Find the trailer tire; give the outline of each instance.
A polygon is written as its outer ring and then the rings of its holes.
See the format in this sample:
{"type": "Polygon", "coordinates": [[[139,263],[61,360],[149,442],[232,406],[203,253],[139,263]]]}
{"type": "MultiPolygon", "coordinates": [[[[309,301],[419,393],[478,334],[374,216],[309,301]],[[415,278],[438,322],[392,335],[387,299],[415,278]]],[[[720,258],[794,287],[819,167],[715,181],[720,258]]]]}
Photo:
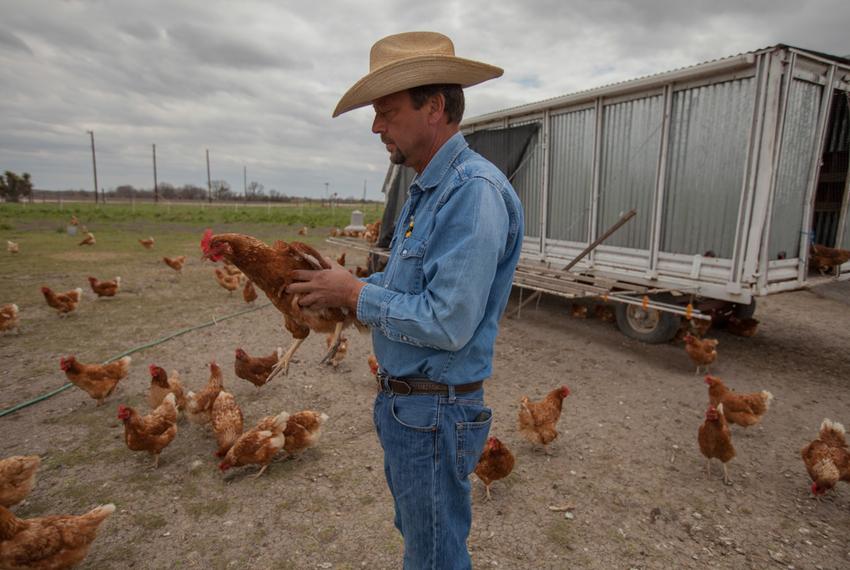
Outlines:
{"type": "Polygon", "coordinates": [[[641,306],[619,303],[616,307],[616,318],[618,327],[622,333],[631,338],[650,344],[659,344],[667,342],[674,338],[680,327],[681,320],[678,315],[650,308],[645,312],[641,306]]]}
{"type": "Polygon", "coordinates": [[[751,318],[754,316],[756,309],[756,300],[752,299],[750,304],[746,305],[743,304],[733,303],[733,313],[736,318],[741,319],[751,318]]]}

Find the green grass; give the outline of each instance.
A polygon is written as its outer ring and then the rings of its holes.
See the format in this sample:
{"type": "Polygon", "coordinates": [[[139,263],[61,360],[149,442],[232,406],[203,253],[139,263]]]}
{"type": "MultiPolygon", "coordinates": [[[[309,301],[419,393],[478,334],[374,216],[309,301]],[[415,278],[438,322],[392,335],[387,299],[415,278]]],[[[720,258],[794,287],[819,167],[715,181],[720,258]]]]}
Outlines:
{"type": "Polygon", "coordinates": [[[20,203],[0,203],[0,230],[12,230],[18,223],[52,221],[62,228],[74,214],[81,223],[90,229],[105,222],[119,223],[124,222],[167,222],[189,224],[218,224],[263,223],[315,228],[324,227],[343,227],[349,224],[352,210],[363,211],[365,223],[377,221],[383,213],[383,205],[378,203],[352,204],[340,205],[332,208],[313,205],[280,204],[271,206],[234,204],[226,205],[209,205],[203,202],[187,204],[162,202],[158,205],[147,203],[134,205],[126,203],[109,203],[99,206],[89,203],[73,202],[60,204],[56,202],[42,203],[36,202],[32,204],[20,203]]]}

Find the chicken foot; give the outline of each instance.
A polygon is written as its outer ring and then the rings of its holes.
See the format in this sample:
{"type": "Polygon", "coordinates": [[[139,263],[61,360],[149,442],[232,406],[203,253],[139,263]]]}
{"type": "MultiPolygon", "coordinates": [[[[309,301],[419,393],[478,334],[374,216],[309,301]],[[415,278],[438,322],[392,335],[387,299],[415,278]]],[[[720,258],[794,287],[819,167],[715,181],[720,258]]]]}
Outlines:
{"type": "Polygon", "coordinates": [[[266,380],[266,384],[281,372],[285,375],[287,375],[290,361],[297,350],[304,341],[304,339],[295,339],[294,343],[289,348],[283,356],[277,363],[270,373],[266,380]]]}
{"type": "Polygon", "coordinates": [[[342,335],[343,323],[339,321],[336,325],[335,330],[333,334],[333,342],[326,356],[322,359],[321,364],[326,364],[330,363],[337,353],[342,341],[342,335]]]}

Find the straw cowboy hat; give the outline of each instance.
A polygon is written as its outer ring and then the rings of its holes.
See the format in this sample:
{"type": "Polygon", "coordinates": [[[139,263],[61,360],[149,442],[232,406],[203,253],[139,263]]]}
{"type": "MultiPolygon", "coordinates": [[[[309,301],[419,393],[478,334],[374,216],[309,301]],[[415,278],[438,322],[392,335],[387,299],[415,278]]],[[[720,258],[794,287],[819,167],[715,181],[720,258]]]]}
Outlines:
{"type": "Polygon", "coordinates": [[[371,48],[369,73],[358,81],[342,96],[333,113],[333,117],[354,109],[369,105],[373,101],[384,96],[418,86],[433,84],[459,84],[465,88],[500,76],[504,73],[501,68],[472,60],[456,57],[452,41],[444,35],[433,32],[408,32],[388,36],[375,43],[371,48]]]}

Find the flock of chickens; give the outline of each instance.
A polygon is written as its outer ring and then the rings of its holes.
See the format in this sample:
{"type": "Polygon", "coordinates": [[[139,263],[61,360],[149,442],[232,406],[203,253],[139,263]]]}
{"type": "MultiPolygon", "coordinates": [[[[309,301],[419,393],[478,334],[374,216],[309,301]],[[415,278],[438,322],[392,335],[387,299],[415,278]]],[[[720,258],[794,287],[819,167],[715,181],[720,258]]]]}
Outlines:
{"type": "MultiPolygon", "coordinates": [[[[152,456],[154,468],[158,466],[160,455],[176,438],[181,417],[210,431],[215,439],[215,454],[220,460],[218,467],[223,472],[234,467],[256,465],[260,468],[254,477],[261,475],[277,455],[295,456],[318,443],[328,414],[307,409],[293,414],[283,411],[259,419],[253,427],[246,429],[244,415],[233,394],[225,390],[222,369],[211,361],[208,383],[198,392],[186,391],[176,371],[168,375],[161,366],[149,366],[150,380],[147,398],[150,411],[146,414],[123,404],[118,407],[118,419],[123,422],[125,443],[129,450],[147,452],[152,456]]],[[[72,567],[84,559],[101,523],[115,510],[114,505],[106,505],[80,516],[52,516],[28,519],[19,519],[8,509],[26,498],[33,486],[40,461],[37,456],[15,456],[0,460],[0,568],[52,569],[72,567]]],[[[346,344],[340,333],[346,320],[349,324],[353,317],[341,315],[338,310],[322,311],[299,310],[296,297],[291,297],[282,305],[286,324],[296,336],[295,346],[285,355],[280,347],[272,355],[255,357],[238,347],[235,352],[234,374],[260,389],[277,373],[285,373],[294,351],[311,330],[336,331],[338,337],[329,339],[330,357],[327,363],[335,367],[346,353],[346,344]]],[[[100,406],[113,394],[120,381],[129,375],[132,359],[129,355],[105,364],[79,362],[74,355],[60,359],[60,368],[70,382],[88,394],[100,406]]],[[[45,301],[63,317],[77,310],[82,297],[81,287],[61,294],[43,286],[45,301]]],[[[316,251],[304,244],[292,244],[293,261],[286,271],[314,266],[304,260],[304,254],[321,267],[328,263],[316,251]]],[[[18,331],[18,305],[4,305],[0,310],[0,331],[18,331]]],[[[227,261],[222,269],[216,268],[216,276],[222,286],[238,283],[246,275],[227,261]]],[[[116,296],[122,280],[101,281],[90,277],[90,285],[96,296],[116,296]]],[[[248,264],[247,275],[259,278],[259,285],[265,292],[275,278],[254,273],[254,265],[248,264]]],[[[180,274],[186,257],[163,258],[166,264],[180,274]]],[[[248,277],[243,292],[246,301],[252,302],[258,297],[248,277]]],[[[154,247],[153,237],[138,241],[146,250],[154,247]]]]}
{"type": "MultiPolygon", "coordinates": [[[[238,466],[258,465],[258,478],[280,452],[292,457],[318,443],[328,415],[309,409],[291,415],[284,411],[258,419],[252,428],[245,430],[245,417],[234,395],[225,390],[222,370],[216,362],[210,362],[208,383],[196,393],[185,389],[176,370],[169,374],[162,367],[151,364],[147,401],[150,411],[144,415],[130,406],[119,405],[118,417],[123,423],[125,444],[130,450],[150,453],[157,468],[160,455],[177,436],[181,417],[212,432],[221,472],[238,466]]],[[[362,327],[353,314],[338,308],[313,309],[299,306],[298,295],[287,292],[294,270],[329,268],[329,261],[306,243],[279,241],[270,246],[250,236],[238,234],[214,234],[208,229],[200,242],[204,259],[224,264],[215,270],[216,281],[232,294],[244,279],[243,298],[250,303],[257,299],[256,287],[262,290],[282,316],[284,326],[294,339],[288,350],[280,348],[270,355],[255,357],[238,347],[235,352],[234,375],[252,383],[258,390],[278,374],[286,374],[293,355],[311,331],[327,334],[328,353],[323,362],[336,366],[347,349],[342,331],[349,326],[362,327]]],[[[83,560],[100,524],[116,509],[107,504],[80,516],[53,516],[21,520],[8,509],[23,500],[32,489],[40,462],[38,456],[15,456],[0,461],[0,568],[68,568],[83,560]]],[[[727,464],[735,455],[729,423],[747,427],[758,424],[768,409],[773,396],[768,390],[745,395],[734,392],[715,376],[705,375],[710,403],[698,432],[699,449],[707,459],[707,477],[714,458],[722,463],[725,483],[729,483],[727,464]]],[[[800,450],[816,495],[824,494],[840,480],[850,482],[850,453],[841,424],[824,419],[818,438],[800,450]]],[[[557,426],[569,388],[561,385],[536,402],[522,397],[517,418],[518,431],[524,439],[548,454],[548,447],[558,436],[557,426]]],[[[129,373],[132,359],[128,356],[106,364],[83,363],[72,356],[62,358],[59,365],[69,381],[87,393],[100,407],[129,373]]],[[[512,451],[496,437],[489,437],[475,470],[490,501],[492,484],[512,473],[516,460],[512,451]]],[[[717,339],[702,338],[711,322],[688,320],[681,336],[688,355],[699,370],[707,371],[717,357],[717,339]]],[[[63,316],[73,313],[81,300],[82,288],[58,294],[46,286],[41,289],[47,304],[63,316]]],[[[759,321],[726,315],[725,322],[728,331],[745,336],[754,335],[759,321]]],[[[113,297],[120,291],[121,277],[105,282],[89,276],[90,289],[99,297],[113,297]]],[[[18,309],[15,304],[0,306],[0,331],[18,330],[18,309]]],[[[180,276],[186,257],[162,258],[180,276]]],[[[612,321],[610,307],[596,306],[597,317],[612,321]]],[[[148,250],[155,246],[152,237],[138,241],[148,250]]],[[[93,245],[96,239],[88,232],[80,245],[93,245]]],[[[573,317],[587,317],[587,307],[577,312],[574,304],[573,317]]],[[[370,355],[370,368],[377,375],[378,362],[370,355]]],[[[380,227],[369,228],[376,234],[380,227]]]]}

